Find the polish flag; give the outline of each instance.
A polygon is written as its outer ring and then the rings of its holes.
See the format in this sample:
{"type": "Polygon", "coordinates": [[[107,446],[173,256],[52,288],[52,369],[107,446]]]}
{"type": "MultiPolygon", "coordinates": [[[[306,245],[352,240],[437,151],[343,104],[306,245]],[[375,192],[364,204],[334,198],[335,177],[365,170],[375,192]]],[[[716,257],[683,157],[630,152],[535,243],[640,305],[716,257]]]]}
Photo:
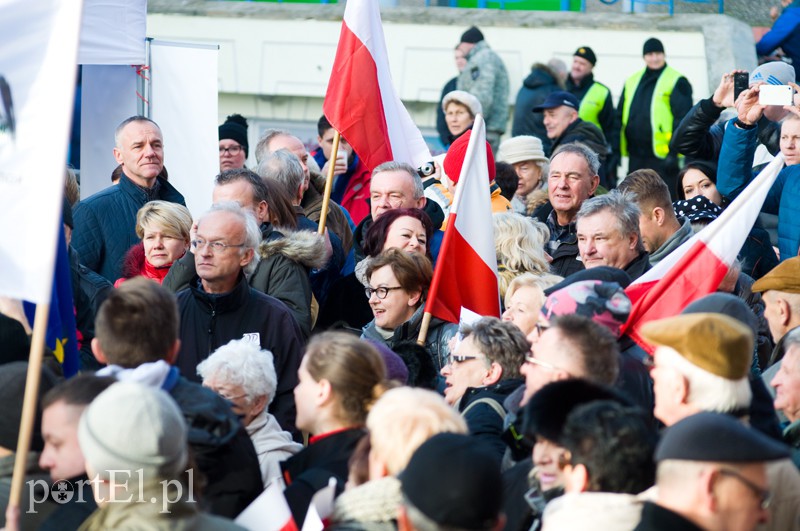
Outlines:
{"type": "Polygon", "coordinates": [[[266,489],[235,519],[235,523],[242,527],[251,531],[299,531],[287,501],[284,495],[282,481],[272,481],[266,489]]]}
{"type": "Polygon", "coordinates": [[[716,291],[737,256],[754,224],[769,191],[783,166],[783,156],[779,154],[722,213],[718,218],[679,247],[644,275],[635,281],[625,290],[634,305],[623,330],[645,349],[652,353],[652,348],[639,334],[640,326],[649,321],[677,315],[691,302],[716,291]]]}
{"type": "Polygon", "coordinates": [[[397,95],[392,82],[379,8],[378,0],[347,0],[338,47],[323,106],[323,112],[334,129],[340,132],[370,170],[387,161],[407,162],[416,168],[433,159],[420,132],[397,95]]]}
{"type": "Polygon", "coordinates": [[[425,312],[446,321],[458,323],[462,308],[484,316],[500,317],[500,307],[497,266],[493,229],[491,201],[486,153],[485,128],[483,117],[479,113],[475,120],[455,194],[448,223],[426,302],[425,312]]]}

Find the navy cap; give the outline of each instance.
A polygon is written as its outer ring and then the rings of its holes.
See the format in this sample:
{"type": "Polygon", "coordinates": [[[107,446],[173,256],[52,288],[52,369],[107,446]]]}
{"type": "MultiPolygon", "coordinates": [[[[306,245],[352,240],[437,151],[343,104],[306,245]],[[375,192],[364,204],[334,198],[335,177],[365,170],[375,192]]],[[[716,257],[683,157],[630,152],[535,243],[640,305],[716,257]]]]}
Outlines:
{"type": "Polygon", "coordinates": [[[567,106],[578,111],[579,107],[579,100],[572,94],[565,91],[557,91],[548,95],[544,102],[533,108],[533,112],[542,112],[543,110],[555,108],[563,106],[567,106]]]}
{"type": "Polygon", "coordinates": [[[658,463],[665,460],[677,460],[715,462],[742,463],[773,461],[790,457],[789,447],[777,442],[754,429],[746,426],[731,416],[718,413],[702,412],[683,419],[666,430],[656,450],[655,459],[658,463]]]}

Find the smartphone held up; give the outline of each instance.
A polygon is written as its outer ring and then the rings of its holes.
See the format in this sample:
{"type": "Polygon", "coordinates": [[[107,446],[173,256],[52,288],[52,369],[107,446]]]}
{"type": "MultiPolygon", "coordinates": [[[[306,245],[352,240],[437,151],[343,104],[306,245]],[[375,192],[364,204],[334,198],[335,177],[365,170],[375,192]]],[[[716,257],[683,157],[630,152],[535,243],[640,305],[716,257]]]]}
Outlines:
{"type": "Polygon", "coordinates": [[[793,105],[793,99],[794,91],[790,85],[765,85],[760,85],[759,94],[759,105],[789,106],[793,105]]]}

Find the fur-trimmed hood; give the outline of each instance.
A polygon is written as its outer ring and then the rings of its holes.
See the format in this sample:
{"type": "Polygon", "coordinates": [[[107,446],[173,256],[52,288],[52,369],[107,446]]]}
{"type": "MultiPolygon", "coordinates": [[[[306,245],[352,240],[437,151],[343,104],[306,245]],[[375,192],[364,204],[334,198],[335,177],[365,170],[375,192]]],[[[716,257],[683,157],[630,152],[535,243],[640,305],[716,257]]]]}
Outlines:
{"type": "Polygon", "coordinates": [[[258,250],[261,259],[263,260],[277,254],[282,254],[291,260],[311,269],[323,268],[326,262],[324,237],[317,233],[305,230],[296,231],[281,228],[280,232],[273,230],[267,238],[259,245],[258,250]]]}

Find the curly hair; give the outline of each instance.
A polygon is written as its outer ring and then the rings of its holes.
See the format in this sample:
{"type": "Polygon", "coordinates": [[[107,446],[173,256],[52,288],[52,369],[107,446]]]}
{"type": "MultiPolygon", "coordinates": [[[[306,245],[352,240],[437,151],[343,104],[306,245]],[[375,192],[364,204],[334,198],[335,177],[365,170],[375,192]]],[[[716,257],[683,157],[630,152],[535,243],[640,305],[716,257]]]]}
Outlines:
{"type": "Polygon", "coordinates": [[[493,214],[493,219],[495,246],[498,266],[500,295],[504,299],[507,288],[514,278],[524,273],[532,273],[540,275],[547,274],[550,270],[545,251],[545,246],[549,239],[549,230],[545,224],[519,214],[508,212],[493,214]]]}

